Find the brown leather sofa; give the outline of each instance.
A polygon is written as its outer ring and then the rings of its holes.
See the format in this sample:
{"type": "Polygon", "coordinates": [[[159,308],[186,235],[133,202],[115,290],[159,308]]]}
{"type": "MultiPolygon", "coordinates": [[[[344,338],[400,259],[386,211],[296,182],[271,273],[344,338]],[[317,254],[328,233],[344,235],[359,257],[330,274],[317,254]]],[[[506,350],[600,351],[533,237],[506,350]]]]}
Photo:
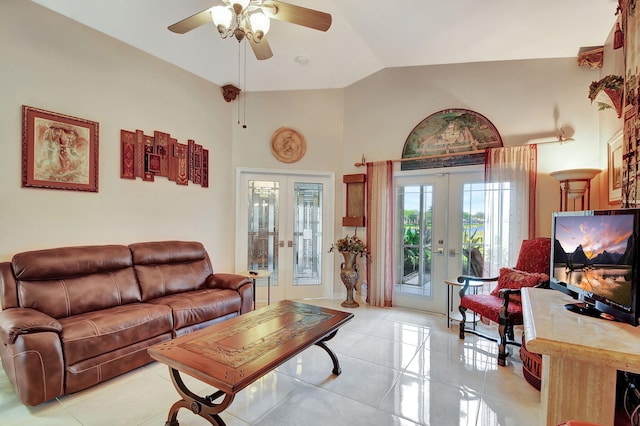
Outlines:
{"type": "Polygon", "coordinates": [[[146,349],[150,346],[247,312],[252,310],[253,289],[251,280],[235,274],[214,273],[209,257],[202,244],[195,242],[168,241],[131,244],[56,248],[15,254],[11,262],[0,263],[0,356],[4,370],[22,402],[27,405],[36,405],[59,396],[79,391],[151,362],[146,349]]]}

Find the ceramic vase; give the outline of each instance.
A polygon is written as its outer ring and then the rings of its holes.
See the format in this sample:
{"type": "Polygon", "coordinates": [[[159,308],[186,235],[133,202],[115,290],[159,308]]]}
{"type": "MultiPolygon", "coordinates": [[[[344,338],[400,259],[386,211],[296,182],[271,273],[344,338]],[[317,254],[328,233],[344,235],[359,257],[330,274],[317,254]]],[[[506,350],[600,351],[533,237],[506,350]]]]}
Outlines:
{"type": "Polygon", "coordinates": [[[341,303],[342,307],[354,308],[359,307],[359,304],[355,301],[353,296],[355,287],[358,281],[358,270],[356,261],[357,253],[342,251],[341,252],[344,258],[344,261],[341,265],[340,277],[347,290],[347,299],[341,303]]]}

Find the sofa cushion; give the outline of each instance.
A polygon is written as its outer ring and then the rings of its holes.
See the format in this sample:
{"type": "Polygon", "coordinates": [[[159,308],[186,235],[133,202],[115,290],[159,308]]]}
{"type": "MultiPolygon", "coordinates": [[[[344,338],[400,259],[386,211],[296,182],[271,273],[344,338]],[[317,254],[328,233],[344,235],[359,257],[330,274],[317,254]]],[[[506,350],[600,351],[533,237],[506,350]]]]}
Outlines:
{"type": "Polygon", "coordinates": [[[57,319],[140,301],[141,296],[132,265],[131,254],[126,246],[86,246],[52,249],[20,253],[13,257],[12,264],[17,282],[20,306],[37,310],[57,319]]]}
{"type": "Polygon", "coordinates": [[[185,327],[204,322],[233,313],[239,313],[241,306],[241,299],[239,293],[232,290],[210,289],[205,289],[166,296],[151,300],[147,303],[166,305],[171,307],[173,314],[174,330],[178,330],[185,327]]]}
{"type": "Polygon", "coordinates": [[[11,261],[16,279],[21,280],[36,280],[73,277],[122,269],[132,265],[130,252],[126,246],[118,245],[105,245],[101,246],[89,246],[67,247],[33,251],[16,254],[11,261]]]}
{"type": "Polygon", "coordinates": [[[78,362],[120,349],[168,332],[172,330],[172,316],[171,309],[167,306],[154,304],[135,303],[73,316],[59,320],[63,327],[62,338],[66,365],[72,365],[78,362]]]}
{"type": "Polygon", "coordinates": [[[207,278],[213,271],[207,254],[202,244],[197,242],[166,241],[164,242],[136,243],[129,246],[132,254],[134,267],[141,290],[142,301],[149,301],[156,298],[183,292],[197,290],[205,288],[207,278]]]}

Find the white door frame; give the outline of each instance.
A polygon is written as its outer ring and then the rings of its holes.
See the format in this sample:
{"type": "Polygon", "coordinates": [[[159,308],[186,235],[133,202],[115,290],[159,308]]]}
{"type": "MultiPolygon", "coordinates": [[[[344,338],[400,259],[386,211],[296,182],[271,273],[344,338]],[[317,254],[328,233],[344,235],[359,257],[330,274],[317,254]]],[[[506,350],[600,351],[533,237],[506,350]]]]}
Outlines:
{"type": "MultiPolygon", "coordinates": [[[[236,219],[235,231],[236,235],[235,254],[235,265],[236,271],[246,271],[247,246],[246,223],[247,217],[240,217],[243,210],[241,203],[245,201],[240,196],[245,189],[242,185],[244,175],[271,175],[279,177],[321,178],[326,181],[326,187],[323,191],[323,213],[323,252],[322,273],[323,297],[329,298],[333,296],[334,286],[334,259],[328,252],[329,248],[334,240],[335,212],[335,173],[328,171],[317,171],[270,169],[240,167],[236,169],[236,219]]],[[[267,289],[259,286],[256,290],[256,299],[260,301],[267,300],[267,289]]],[[[271,300],[278,300],[278,295],[283,293],[283,289],[276,289],[271,287],[271,300]]]]}
{"type": "MultiPolygon", "coordinates": [[[[452,185],[461,188],[460,183],[464,175],[476,175],[482,172],[482,166],[468,166],[464,167],[454,167],[443,169],[414,170],[394,173],[394,189],[401,183],[429,184],[440,179],[439,185],[446,185],[447,194],[442,194],[442,186],[436,196],[435,206],[441,210],[434,212],[433,225],[436,232],[432,237],[433,254],[434,258],[432,273],[432,296],[428,298],[423,296],[407,296],[394,292],[394,304],[411,308],[445,314],[447,307],[446,303],[448,287],[443,281],[452,274],[458,275],[461,263],[459,235],[462,235],[461,222],[462,207],[460,199],[450,199],[450,190],[452,185]]],[[[397,255],[395,261],[398,262],[401,257],[397,255]]]]}

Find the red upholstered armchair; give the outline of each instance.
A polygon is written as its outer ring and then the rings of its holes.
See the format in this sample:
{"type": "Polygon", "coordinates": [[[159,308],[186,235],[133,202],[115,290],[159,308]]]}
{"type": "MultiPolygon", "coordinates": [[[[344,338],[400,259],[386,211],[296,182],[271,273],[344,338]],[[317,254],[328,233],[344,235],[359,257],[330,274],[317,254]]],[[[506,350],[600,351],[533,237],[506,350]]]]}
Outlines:
{"type": "Polygon", "coordinates": [[[520,299],[520,288],[525,287],[544,286],[549,282],[549,275],[551,242],[550,238],[538,238],[523,241],[515,268],[501,268],[499,276],[490,278],[482,278],[470,276],[459,276],[457,280],[463,284],[460,294],[460,303],[459,310],[462,315],[459,331],[459,339],[464,339],[465,333],[471,333],[498,343],[499,350],[498,357],[498,364],[504,367],[508,354],[506,344],[521,346],[521,343],[514,340],[513,326],[524,324],[520,299]],[[475,330],[466,328],[465,319],[467,309],[483,317],[498,324],[498,337],[494,337],[475,330]],[[488,294],[466,294],[470,282],[497,282],[497,286],[488,294]]]}

